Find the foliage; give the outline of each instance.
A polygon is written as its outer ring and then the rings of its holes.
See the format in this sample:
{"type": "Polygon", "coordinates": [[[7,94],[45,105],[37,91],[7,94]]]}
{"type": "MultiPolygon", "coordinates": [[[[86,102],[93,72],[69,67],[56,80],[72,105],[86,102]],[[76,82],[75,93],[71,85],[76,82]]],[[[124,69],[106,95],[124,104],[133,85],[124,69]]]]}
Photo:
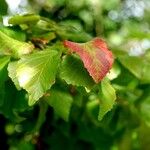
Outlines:
{"type": "Polygon", "coordinates": [[[44,1],[32,0],[21,3],[16,9],[12,9],[8,1],[0,0],[1,7],[0,10],[0,115],[0,146],[2,149],[19,150],[50,149],[55,150],[64,149],[75,150],[73,149],[108,150],[145,150],[150,149],[150,141],[149,137],[150,129],[150,34],[149,1],[145,0],[141,1],[137,0],[117,0],[103,1],[81,0],[77,2],[76,0],[46,0],[44,1]]]}

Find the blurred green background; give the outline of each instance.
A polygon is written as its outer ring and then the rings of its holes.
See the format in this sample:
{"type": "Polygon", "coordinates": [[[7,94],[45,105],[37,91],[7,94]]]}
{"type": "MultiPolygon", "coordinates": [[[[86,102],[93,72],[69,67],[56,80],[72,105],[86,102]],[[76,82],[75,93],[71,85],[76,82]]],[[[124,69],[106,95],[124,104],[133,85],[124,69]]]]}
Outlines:
{"type": "MultiPolygon", "coordinates": [[[[85,42],[94,37],[98,36],[104,38],[113,52],[115,57],[115,62],[109,78],[117,93],[117,99],[116,104],[113,110],[107,114],[100,123],[97,119],[97,111],[98,107],[96,103],[96,99],[94,93],[90,93],[89,100],[88,102],[86,94],[81,98],[81,94],[76,96],[77,101],[72,108],[69,122],[66,122],[58,118],[53,115],[53,109],[49,108],[46,116],[46,120],[41,129],[40,136],[38,137],[30,135],[30,131],[33,127],[37,119],[37,107],[31,108],[23,114],[26,118],[23,122],[15,121],[11,111],[9,112],[0,105],[0,149],[19,150],[32,150],[36,149],[41,150],[150,150],[150,1],[148,0],[5,0],[0,0],[0,26],[2,31],[5,26],[9,26],[8,19],[12,16],[18,14],[38,14],[43,17],[48,18],[56,22],[61,28],[60,35],[62,39],[67,39],[79,42],[85,42]],[[69,34],[64,34],[65,30],[70,31],[69,34]],[[84,100],[81,105],[80,98],[84,100]],[[95,102],[91,100],[95,98],[95,102]]],[[[16,93],[18,91],[13,87],[11,86],[9,81],[7,88],[16,93]]],[[[19,100],[23,93],[20,93],[17,100],[19,100]]],[[[11,95],[8,94],[8,99],[11,99],[11,95]]],[[[18,106],[14,106],[16,109],[18,106]]]]}

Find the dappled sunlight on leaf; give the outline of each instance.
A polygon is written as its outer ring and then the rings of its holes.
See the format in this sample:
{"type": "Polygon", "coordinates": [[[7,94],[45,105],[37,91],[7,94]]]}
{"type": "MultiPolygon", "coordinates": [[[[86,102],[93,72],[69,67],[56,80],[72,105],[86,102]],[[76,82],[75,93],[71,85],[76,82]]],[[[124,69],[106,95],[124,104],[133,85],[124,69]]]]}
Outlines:
{"type": "Polygon", "coordinates": [[[56,74],[59,62],[60,62],[60,53],[56,51],[52,50],[44,50],[46,51],[39,52],[22,58],[18,63],[17,69],[16,70],[17,78],[19,82],[19,85],[27,91],[28,91],[29,95],[29,105],[32,105],[41,98],[46,91],[47,90],[54,84],[56,74]]]}

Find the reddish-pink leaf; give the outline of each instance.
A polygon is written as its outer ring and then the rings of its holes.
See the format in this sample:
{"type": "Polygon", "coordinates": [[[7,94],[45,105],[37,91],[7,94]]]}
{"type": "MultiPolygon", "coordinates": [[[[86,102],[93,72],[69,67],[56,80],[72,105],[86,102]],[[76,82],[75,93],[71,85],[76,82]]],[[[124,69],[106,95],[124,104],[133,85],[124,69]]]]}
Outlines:
{"type": "Polygon", "coordinates": [[[99,38],[94,38],[94,39],[86,43],[77,43],[65,40],[64,42],[64,46],[70,49],[72,53],[73,52],[74,52],[79,55],[84,64],[85,68],[86,68],[90,75],[94,80],[97,83],[103,79],[106,75],[107,73],[111,68],[114,60],[113,57],[112,52],[108,50],[106,43],[101,39],[99,38]]]}

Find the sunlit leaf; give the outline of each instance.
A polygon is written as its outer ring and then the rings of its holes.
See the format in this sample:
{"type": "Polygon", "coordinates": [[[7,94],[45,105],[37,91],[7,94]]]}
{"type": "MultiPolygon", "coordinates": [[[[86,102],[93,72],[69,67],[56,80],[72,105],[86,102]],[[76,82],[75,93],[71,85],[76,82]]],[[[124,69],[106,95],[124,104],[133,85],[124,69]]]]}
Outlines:
{"type": "Polygon", "coordinates": [[[147,52],[143,55],[137,56],[130,56],[127,54],[121,55],[117,57],[119,57],[119,61],[133,74],[139,79],[143,82],[141,83],[150,83],[150,76],[149,78],[150,74],[150,52],[147,52]]]}
{"type": "Polygon", "coordinates": [[[18,58],[25,54],[31,53],[33,51],[34,47],[33,45],[25,42],[21,42],[9,37],[10,36],[8,36],[1,31],[0,32],[0,55],[9,55],[15,58],[18,58]]]}
{"type": "Polygon", "coordinates": [[[8,75],[12,80],[18,90],[20,90],[21,89],[17,78],[17,71],[16,73],[17,70],[18,62],[16,61],[12,62],[10,62],[7,69],[8,71],[8,75]]]}
{"type": "Polygon", "coordinates": [[[150,96],[147,96],[146,99],[144,99],[141,105],[140,111],[142,116],[146,123],[150,126],[150,96]]]}
{"type": "Polygon", "coordinates": [[[46,50],[44,51],[35,53],[31,55],[23,57],[18,63],[17,72],[17,76],[20,86],[26,90],[29,94],[29,105],[32,105],[41,98],[46,91],[55,83],[55,78],[59,62],[60,62],[60,53],[54,50],[46,50]]]}

